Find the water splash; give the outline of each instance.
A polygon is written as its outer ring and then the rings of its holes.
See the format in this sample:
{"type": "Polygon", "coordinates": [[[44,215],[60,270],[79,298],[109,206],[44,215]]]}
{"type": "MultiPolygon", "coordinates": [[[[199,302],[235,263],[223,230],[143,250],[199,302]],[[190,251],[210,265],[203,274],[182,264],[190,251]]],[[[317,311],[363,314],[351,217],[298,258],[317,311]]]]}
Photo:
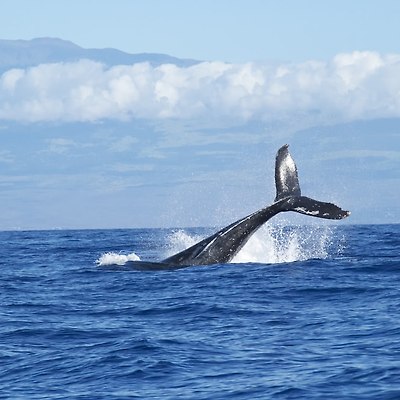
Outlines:
{"type": "MultiPolygon", "coordinates": [[[[276,263],[284,263],[298,261],[304,261],[310,259],[325,259],[336,254],[340,254],[341,248],[340,238],[337,238],[335,234],[335,227],[331,225],[316,226],[312,225],[304,226],[292,226],[264,225],[252,236],[240,252],[232,259],[231,263],[248,263],[248,262],[273,264],[276,263]]],[[[181,229],[172,232],[166,238],[165,253],[158,258],[162,259],[177,253],[197,243],[208,235],[193,234],[181,229]]],[[[97,266],[123,265],[130,261],[141,261],[138,255],[133,252],[126,255],[120,253],[108,252],[101,255],[96,262],[97,266]]]]}
{"type": "MultiPolygon", "coordinates": [[[[231,263],[246,263],[250,262],[259,263],[282,263],[298,261],[302,261],[310,259],[324,259],[340,251],[335,245],[336,241],[334,233],[334,227],[330,226],[288,226],[263,225],[249,240],[240,252],[232,259],[231,263]]],[[[167,256],[177,253],[191,246],[205,237],[198,235],[192,235],[183,230],[179,230],[172,233],[167,239],[167,256]]]]}
{"type": "Polygon", "coordinates": [[[99,266],[120,265],[124,265],[126,262],[131,261],[140,261],[140,258],[135,253],[131,253],[127,255],[122,254],[113,252],[108,252],[101,255],[97,261],[96,259],[96,264],[99,266]]]}
{"type": "Polygon", "coordinates": [[[166,241],[166,251],[165,258],[182,251],[197,243],[205,237],[201,235],[195,234],[191,234],[182,229],[180,229],[173,232],[167,236],[166,241]]]}
{"type": "Polygon", "coordinates": [[[269,225],[264,225],[261,229],[254,234],[240,252],[233,258],[232,262],[237,263],[253,262],[262,263],[282,263],[298,261],[302,261],[310,259],[325,259],[335,252],[333,248],[334,241],[334,229],[328,226],[316,227],[318,226],[293,226],[289,227],[269,225]]]}

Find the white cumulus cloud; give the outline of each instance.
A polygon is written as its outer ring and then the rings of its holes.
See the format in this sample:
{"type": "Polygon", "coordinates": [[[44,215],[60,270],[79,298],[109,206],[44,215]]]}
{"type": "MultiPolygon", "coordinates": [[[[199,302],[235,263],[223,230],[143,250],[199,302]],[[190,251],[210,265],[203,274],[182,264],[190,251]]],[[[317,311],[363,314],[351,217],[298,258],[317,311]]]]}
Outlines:
{"type": "Polygon", "coordinates": [[[302,117],[340,121],[387,117],[400,117],[400,54],[384,55],[374,52],[354,52],[345,54],[339,54],[330,61],[310,61],[302,63],[277,65],[265,63],[232,64],[220,62],[205,62],[185,68],[169,64],[153,67],[147,63],[109,67],[89,60],[82,60],[72,63],[45,64],[25,69],[12,69],[3,73],[0,79],[0,118],[6,120],[29,121],[93,121],[105,119],[115,119],[126,120],[138,118],[153,119],[190,119],[194,118],[238,120],[276,120],[302,117]]]}

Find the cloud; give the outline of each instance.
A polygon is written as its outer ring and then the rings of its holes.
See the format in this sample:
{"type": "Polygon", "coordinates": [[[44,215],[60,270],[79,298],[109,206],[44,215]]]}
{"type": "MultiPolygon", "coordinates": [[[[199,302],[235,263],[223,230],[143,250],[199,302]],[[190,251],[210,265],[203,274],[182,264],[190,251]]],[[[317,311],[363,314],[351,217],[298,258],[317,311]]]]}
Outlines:
{"type": "Polygon", "coordinates": [[[154,165],[150,164],[137,164],[121,163],[117,163],[111,167],[111,170],[120,173],[144,172],[149,172],[154,170],[154,165]]]}
{"type": "Polygon", "coordinates": [[[387,160],[395,162],[400,162],[400,151],[388,150],[376,150],[372,149],[370,150],[346,150],[339,152],[331,152],[324,156],[324,160],[350,159],[374,158],[387,160]]]}
{"type": "Polygon", "coordinates": [[[79,145],[75,142],[71,140],[63,138],[54,138],[48,140],[48,151],[52,153],[61,154],[68,152],[69,150],[74,148],[78,146],[79,145]]]}
{"type": "Polygon", "coordinates": [[[2,150],[0,152],[0,163],[9,164],[13,163],[14,161],[14,157],[10,151],[2,150]]]}
{"type": "MultiPolygon", "coordinates": [[[[14,69],[4,72],[0,79],[0,119],[23,121],[82,121],[146,119],[161,120],[172,119],[185,120],[196,119],[201,120],[236,121],[260,120],[267,121],[306,118],[321,122],[331,121],[340,122],[361,119],[393,117],[400,117],[400,54],[384,55],[373,52],[355,52],[339,54],[329,61],[311,61],[294,64],[275,64],[261,63],[231,64],[219,62],[205,62],[184,68],[169,64],[154,67],[147,63],[110,67],[88,60],[82,60],[72,63],[45,64],[25,69],[14,69]]],[[[130,147],[133,143],[122,143],[116,150],[130,147]]]]}
{"type": "Polygon", "coordinates": [[[114,142],[111,146],[111,150],[114,152],[124,152],[131,151],[138,142],[138,139],[132,136],[123,136],[123,137],[114,142]]]}

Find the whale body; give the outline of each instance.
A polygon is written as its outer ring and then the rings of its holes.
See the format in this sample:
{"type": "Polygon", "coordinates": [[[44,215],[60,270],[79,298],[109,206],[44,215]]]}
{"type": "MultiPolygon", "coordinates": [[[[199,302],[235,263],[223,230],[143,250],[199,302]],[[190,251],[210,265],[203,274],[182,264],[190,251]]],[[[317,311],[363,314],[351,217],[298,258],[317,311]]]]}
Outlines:
{"type": "Polygon", "coordinates": [[[349,216],[350,212],[342,209],[334,204],[319,201],[301,195],[297,169],[296,165],[288,150],[289,145],[284,145],[277,152],[275,164],[275,175],[276,197],[272,204],[242,218],[186,249],[159,262],[131,261],[129,266],[137,269],[154,270],[173,269],[196,265],[205,265],[227,263],[238,253],[256,231],[271,218],[281,212],[291,211],[319,218],[339,220],[349,216]]]}

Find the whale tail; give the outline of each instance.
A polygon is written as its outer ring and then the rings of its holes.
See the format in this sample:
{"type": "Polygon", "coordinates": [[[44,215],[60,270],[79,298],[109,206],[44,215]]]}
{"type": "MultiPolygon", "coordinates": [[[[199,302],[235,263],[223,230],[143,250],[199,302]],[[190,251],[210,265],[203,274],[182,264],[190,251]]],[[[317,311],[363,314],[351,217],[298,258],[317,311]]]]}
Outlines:
{"type": "Polygon", "coordinates": [[[284,211],[294,211],[303,214],[316,217],[328,219],[342,219],[350,215],[350,212],[343,210],[339,207],[331,203],[322,202],[301,195],[297,169],[296,165],[288,150],[288,145],[284,145],[277,152],[275,167],[275,173],[276,195],[275,202],[283,202],[284,211]]]}

